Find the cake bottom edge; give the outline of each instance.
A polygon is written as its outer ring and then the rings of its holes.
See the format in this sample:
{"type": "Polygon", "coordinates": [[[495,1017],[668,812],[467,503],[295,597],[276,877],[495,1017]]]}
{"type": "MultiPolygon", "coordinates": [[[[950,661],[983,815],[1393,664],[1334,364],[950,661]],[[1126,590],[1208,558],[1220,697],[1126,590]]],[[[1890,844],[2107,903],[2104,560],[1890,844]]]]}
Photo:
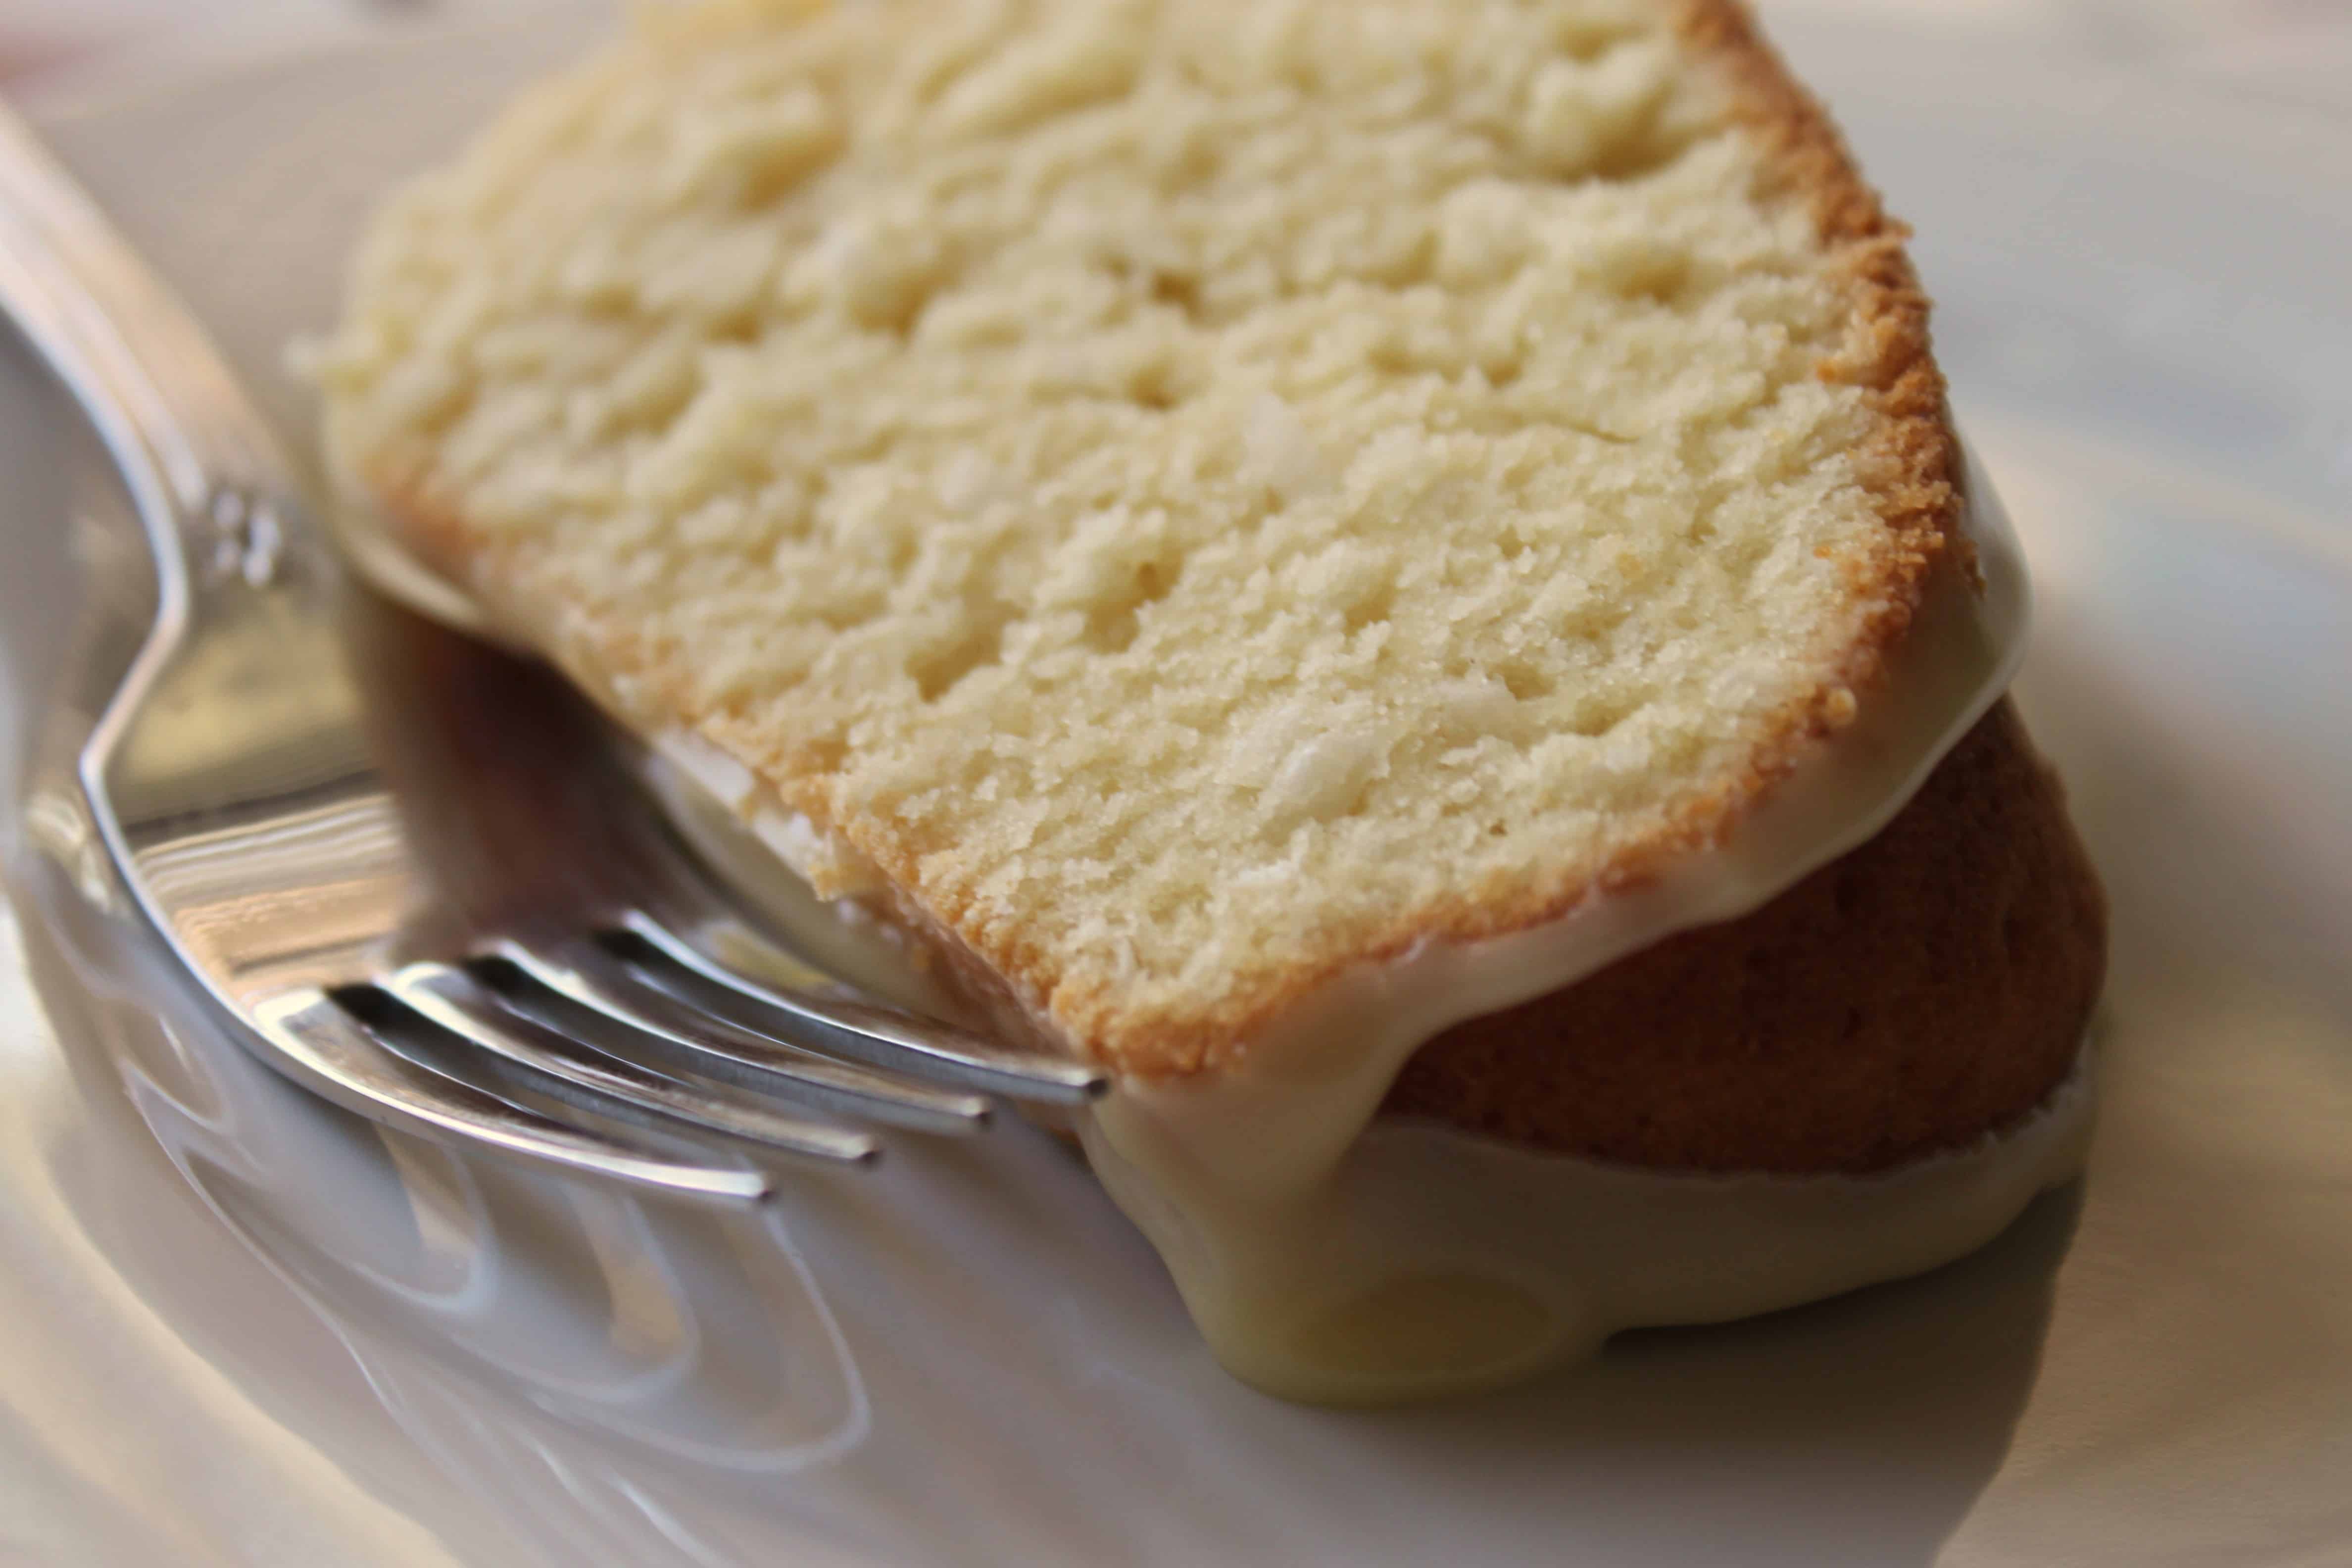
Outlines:
{"type": "Polygon", "coordinates": [[[2068,1075],[2018,1122],[1971,1142],[1874,1173],[1674,1172],[1528,1149],[1421,1119],[1378,1118],[1318,1188],[1254,1212],[1226,1193],[1171,1191],[1164,1170],[1149,1178],[1093,1123],[1079,1129],[1091,1164],[1115,1201],[1155,1244],[1214,1357],[1241,1382],[1293,1402],[1338,1406],[1400,1405],[1462,1395],[1515,1383],[1593,1355],[1611,1336],[1632,1329],[1720,1323],[1790,1308],[1930,1271],[1975,1252],[2005,1232],[2037,1196],[2076,1180],[2084,1166],[2095,1108],[2096,1052],[2085,1043],[2068,1075]]]}

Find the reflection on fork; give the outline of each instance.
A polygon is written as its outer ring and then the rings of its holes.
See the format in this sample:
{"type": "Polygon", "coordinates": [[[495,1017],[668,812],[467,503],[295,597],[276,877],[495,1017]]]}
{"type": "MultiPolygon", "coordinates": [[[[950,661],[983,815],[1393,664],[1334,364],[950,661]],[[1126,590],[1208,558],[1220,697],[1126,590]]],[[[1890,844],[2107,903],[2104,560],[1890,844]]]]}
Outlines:
{"type": "Polygon", "coordinates": [[[793,974],[792,959],[752,933],[658,827],[583,714],[492,658],[478,686],[461,644],[419,642],[420,658],[454,667],[431,690],[465,700],[415,735],[389,725],[352,674],[339,632],[351,604],[304,514],[281,451],[206,338],[24,128],[0,108],[0,305],[79,400],[122,474],[157,571],[152,624],[81,752],[78,773],[97,837],[143,915],[264,1062],[326,1097],[384,1123],[678,1196],[744,1204],[766,1197],[773,1178],[735,1145],[838,1163],[872,1161],[874,1139],[806,1111],[939,1131],[979,1127],[989,1094],[1074,1104],[1108,1087],[1099,1071],[845,995],[803,964],[807,984],[776,984],[741,973],[720,952],[761,952],[793,974]],[[425,845],[454,826],[456,839],[432,858],[444,882],[425,876],[425,845]]]}

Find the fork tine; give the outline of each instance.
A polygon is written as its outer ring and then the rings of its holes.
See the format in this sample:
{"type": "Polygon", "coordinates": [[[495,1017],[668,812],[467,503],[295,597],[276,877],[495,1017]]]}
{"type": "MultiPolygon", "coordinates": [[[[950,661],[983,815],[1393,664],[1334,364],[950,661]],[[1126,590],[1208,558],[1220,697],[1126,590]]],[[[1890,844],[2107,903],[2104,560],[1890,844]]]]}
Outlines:
{"type": "MultiPolygon", "coordinates": [[[[578,938],[525,941],[506,937],[485,950],[491,956],[476,971],[509,1007],[536,1016],[539,988],[601,1023],[624,1026],[656,1065],[768,1093],[830,1113],[939,1132],[971,1133],[986,1127],[990,1103],[976,1094],[946,1092],[768,1039],[683,1005],[668,994],[636,980],[630,967],[594,942],[578,938]],[[502,965],[520,973],[522,985],[489,972],[502,965]]],[[[564,1032],[573,1032],[559,1016],[543,1019],[564,1032]]]]}
{"type": "Polygon", "coordinates": [[[598,1116],[672,1128],[681,1123],[751,1142],[778,1152],[831,1163],[867,1163],[880,1155],[876,1141],[863,1133],[790,1117],[709,1086],[682,1083],[571,1040],[553,1029],[508,1011],[463,971],[448,964],[420,961],[378,978],[373,989],[483,1054],[496,1068],[518,1077],[530,1089],[598,1116]]]}
{"type": "Polygon", "coordinates": [[[272,1050],[265,1060],[316,1092],[373,1121],[433,1139],[549,1164],[571,1173],[688,1200],[735,1207],[756,1205],[772,1194],[772,1178],[747,1163],[713,1163],[642,1148],[609,1136],[560,1123],[455,1079],[431,1074],[378,1040],[324,993],[303,986],[260,1001],[253,1009],[254,1021],[272,1050]]]}
{"type": "MultiPolygon", "coordinates": [[[[1109,1077],[1099,1068],[1039,1053],[1012,1050],[967,1030],[911,1014],[811,992],[777,990],[744,975],[641,910],[619,915],[611,932],[620,956],[645,983],[680,1002],[758,1036],[929,1079],[1033,1102],[1069,1105],[1087,1102],[1108,1091],[1109,1077]]],[[[771,944],[740,921],[712,920],[705,927],[725,929],[728,947],[765,952],[771,944]]]]}

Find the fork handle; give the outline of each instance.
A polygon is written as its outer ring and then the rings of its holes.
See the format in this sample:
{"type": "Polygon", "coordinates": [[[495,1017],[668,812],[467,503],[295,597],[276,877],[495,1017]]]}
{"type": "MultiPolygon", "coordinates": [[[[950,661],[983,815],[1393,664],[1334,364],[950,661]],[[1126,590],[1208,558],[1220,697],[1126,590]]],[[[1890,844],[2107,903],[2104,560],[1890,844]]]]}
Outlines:
{"type": "Polygon", "coordinates": [[[290,469],[272,432],[246,399],[216,348],[15,111],[0,101],[0,305],[83,408],[122,471],[157,562],[159,633],[181,625],[206,580],[235,574],[251,582],[257,552],[275,559],[292,535],[290,469]]]}

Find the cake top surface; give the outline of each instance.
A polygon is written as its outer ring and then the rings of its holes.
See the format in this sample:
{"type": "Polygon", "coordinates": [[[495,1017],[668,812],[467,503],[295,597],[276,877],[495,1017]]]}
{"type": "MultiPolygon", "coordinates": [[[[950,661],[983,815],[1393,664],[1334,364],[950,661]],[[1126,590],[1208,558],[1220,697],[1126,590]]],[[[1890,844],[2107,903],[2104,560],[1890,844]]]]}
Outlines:
{"type": "Polygon", "coordinates": [[[465,154],[395,198],[372,228],[322,366],[334,459],[395,513],[411,542],[646,730],[687,730],[750,767],[793,818],[778,837],[823,892],[878,895],[971,952],[1050,1033],[1137,1072],[1184,1072],[1226,1061],[1299,999],[1351,965],[1524,927],[1720,835],[1817,738],[1850,720],[1954,535],[1950,437],[1900,245],[1820,119],[1727,8],[1639,0],[870,0],[861,5],[731,4],[651,16],[605,53],[529,94],[465,154]]]}

